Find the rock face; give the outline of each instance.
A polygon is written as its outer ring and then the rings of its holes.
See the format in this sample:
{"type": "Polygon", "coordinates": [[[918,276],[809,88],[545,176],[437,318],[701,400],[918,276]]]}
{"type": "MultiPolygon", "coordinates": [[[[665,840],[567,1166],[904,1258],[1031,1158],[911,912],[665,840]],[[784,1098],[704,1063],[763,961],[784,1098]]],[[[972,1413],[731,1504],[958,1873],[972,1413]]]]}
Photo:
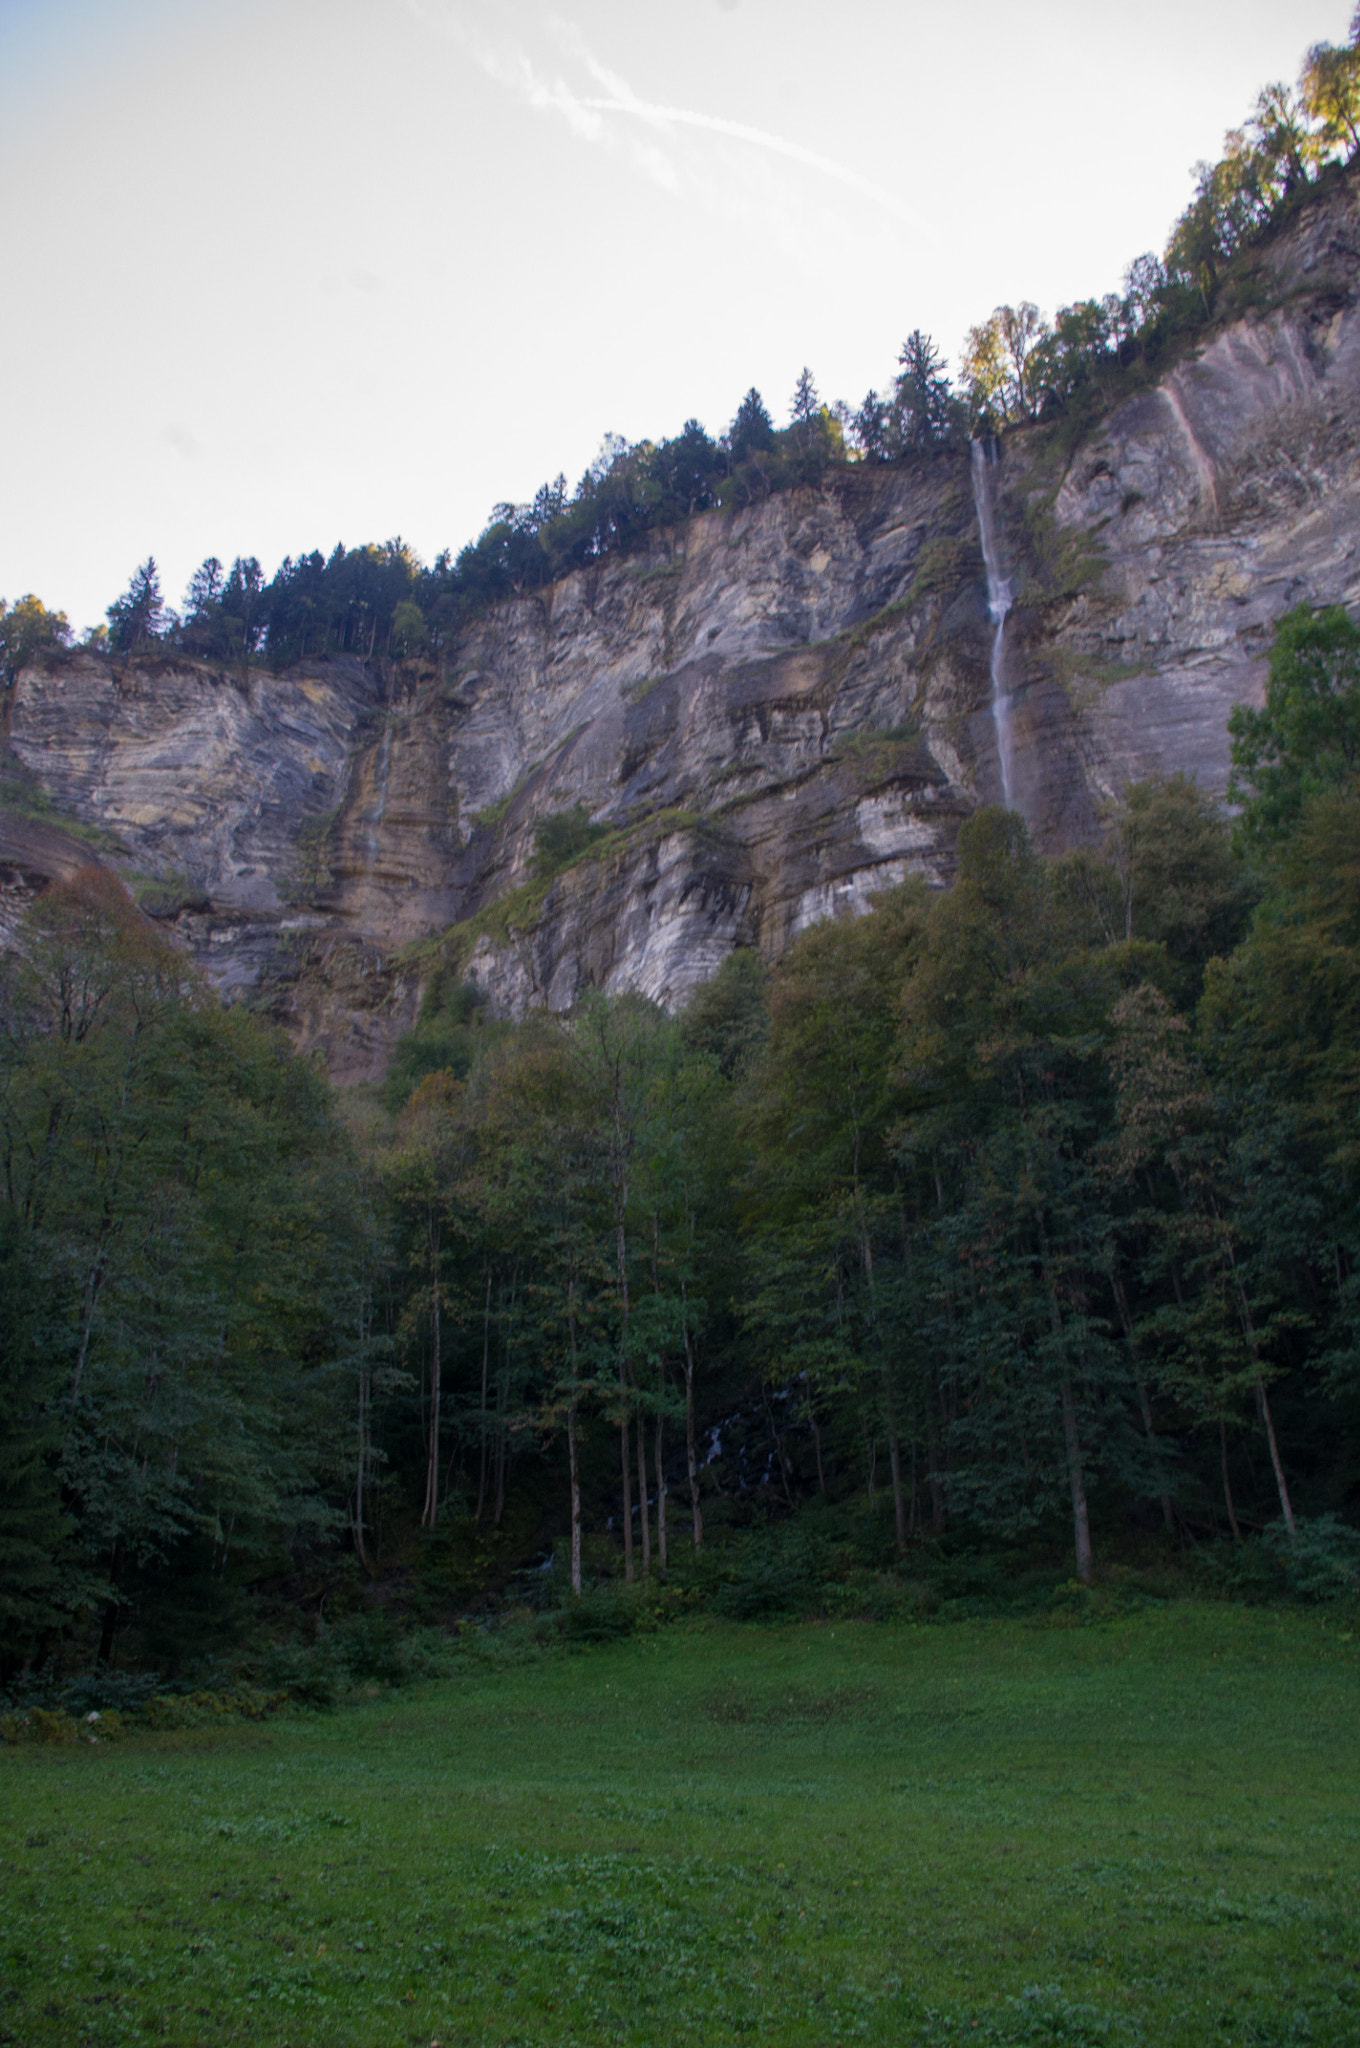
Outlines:
{"type": "MultiPolygon", "coordinates": [[[[946,883],[960,820],[1001,793],[989,670],[992,635],[967,457],[950,454],[912,466],[848,468],[827,483],[653,535],[645,547],[495,610],[469,628],[440,669],[321,660],[286,675],[226,675],[180,658],[118,665],[83,654],[23,673],[8,706],[11,755],[64,816],[92,828],[227,995],[265,1000],[344,1082],[375,1077],[419,1000],[421,942],[452,928],[462,966],[506,1008],[569,1005],[582,985],[632,986],[674,1006],[738,944],[776,955],[810,921],[861,909],[876,891],[913,872],[946,883]],[[551,880],[535,874],[535,825],[579,804],[602,834],[551,880]]],[[[1179,768],[1221,789],[1231,703],[1259,699],[1272,620],[1298,600],[1360,602],[1360,189],[1347,179],[1262,255],[1268,312],[1244,316],[1072,446],[1060,425],[1009,434],[996,470],[998,540],[1017,599],[1005,625],[1017,802],[1042,847],[1075,843],[1130,779],[1179,768]]],[[[11,817],[0,869],[10,908],[53,866],[11,817]]]]}

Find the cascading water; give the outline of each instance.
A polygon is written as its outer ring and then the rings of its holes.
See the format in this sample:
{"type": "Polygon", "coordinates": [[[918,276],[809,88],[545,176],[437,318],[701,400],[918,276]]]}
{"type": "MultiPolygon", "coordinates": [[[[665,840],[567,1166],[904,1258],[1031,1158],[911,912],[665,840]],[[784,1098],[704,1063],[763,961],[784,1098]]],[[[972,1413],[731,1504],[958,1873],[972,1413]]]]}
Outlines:
{"type": "Polygon", "coordinates": [[[996,460],[993,443],[975,440],[971,443],[971,476],[986,571],[989,613],[995,627],[990,655],[991,705],[1001,777],[1003,803],[1009,809],[1014,808],[1014,738],[1011,719],[1011,701],[1004,674],[1004,625],[1014,597],[1011,581],[1002,575],[996,538],[993,476],[996,460]]]}

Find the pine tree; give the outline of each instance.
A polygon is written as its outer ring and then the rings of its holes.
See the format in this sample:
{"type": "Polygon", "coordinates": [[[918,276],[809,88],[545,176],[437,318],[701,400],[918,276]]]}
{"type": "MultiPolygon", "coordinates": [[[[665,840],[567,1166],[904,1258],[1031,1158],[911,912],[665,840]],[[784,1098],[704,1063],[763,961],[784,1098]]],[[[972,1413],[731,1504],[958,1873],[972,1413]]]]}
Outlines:
{"type": "Polygon", "coordinates": [[[805,365],[799,374],[791,405],[791,423],[805,430],[811,429],[821,411],[821,402],[811,370],[805,365]]]}
{"type": "Polygon", "coordinates": [[[752,386],[742,400],[729,432],[729,450],[733,461],[738,462],[751,453],[767,450],[774,445],[774,431],[771,419],[758,390],[752,386]]]}
{"type": "Polygon", "coordinates": [[[117,653],[132,654],[159,635],[165,614],[155,557],[150,556],[134,573],[126,592],[107,609],[112,647],[117,653]]]}

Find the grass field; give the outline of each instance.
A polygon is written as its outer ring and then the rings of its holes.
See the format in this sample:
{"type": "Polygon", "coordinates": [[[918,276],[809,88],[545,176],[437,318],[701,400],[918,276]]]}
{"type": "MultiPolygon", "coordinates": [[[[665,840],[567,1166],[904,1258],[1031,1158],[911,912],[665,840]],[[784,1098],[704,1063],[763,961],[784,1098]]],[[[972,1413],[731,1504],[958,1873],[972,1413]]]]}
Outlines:
{"type": "Polygon", "coordinates": [[[0,2040],[25,2044],[389,2044],[884,2043],[1360,2043],[1360,1754],[1356,1716],[1360,1642],[1317,1616],[1185,1604],[1096,1627],[1062,1629],[996,1621],[942,1625],[688,1626],[570,1654],[473,1663],[458,1677],[321,1716],[0,1754],[4,1979],[0,2040]]]}

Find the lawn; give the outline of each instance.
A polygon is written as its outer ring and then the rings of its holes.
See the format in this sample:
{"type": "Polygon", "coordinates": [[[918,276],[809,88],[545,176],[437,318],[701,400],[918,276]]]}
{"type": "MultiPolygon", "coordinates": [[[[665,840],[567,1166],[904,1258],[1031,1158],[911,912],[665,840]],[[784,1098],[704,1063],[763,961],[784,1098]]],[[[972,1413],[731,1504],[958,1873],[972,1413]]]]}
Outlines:
{"type": "Polygon", "coordinates": [[[1333,1618],[1185,1603],[1091,1628],[988,1621],[929,1625],[686,1626],[580,1651],[472,1663],[456,1678],[318,1716],[0,1754],[4,1984],[0,2039],[30,2047],[142,2041],[373,2048],[410,2044],[871,2043],[1360,2043],[1360,1802],[1356,1710],[1360,1647],[1333,1618]]]}

